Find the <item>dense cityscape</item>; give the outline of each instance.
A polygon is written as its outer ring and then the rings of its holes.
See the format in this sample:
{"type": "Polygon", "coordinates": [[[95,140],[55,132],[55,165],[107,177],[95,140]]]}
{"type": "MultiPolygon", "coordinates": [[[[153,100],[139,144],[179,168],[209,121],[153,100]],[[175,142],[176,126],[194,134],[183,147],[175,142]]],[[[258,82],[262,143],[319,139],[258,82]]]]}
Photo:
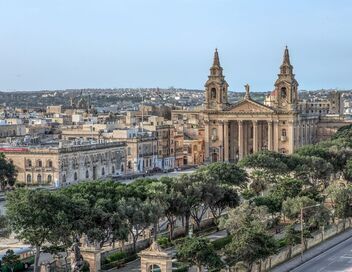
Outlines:
{"type": "Polygon", "coordinates": [[[154,0],[123,4],[108,0],[104,4],[90,3],[78,2],[42,3],[38,7],[15,4],[0,4],[0,20],[12,20],[8,31],[0,30],[4,39],[0,54],[0,272],[221,272],[352,271],[352,88],[347,70],[351,67],[344,45],[350,45],[342,26],[348,25],[349,17],[340,15],[352,7],[329,2],[317,7],[298,0],[295,8],[304,7],[312,18],[293,16],[295,9],[283,3],[235,4],[225,0],[216,4],[205,1],[197,4],[163,3],[154,0]],[[2,5],[13,17],[4,19],[2,5]],[[282,7],[293,11],[281,17],[282,7]],[[64,88],[71,86],[97,86],[90,88],[64,88]],[[203,15],[215,11],[212,18],[203,15]],[[175,19],[173,13],[186,16],[175,19]],[[162,84],[150,87],[150,82],[162,84]],[[240,83],[250,77],[252,81],[240,83]],[[118,59],[118,66],[111,66],[118,59]]]}

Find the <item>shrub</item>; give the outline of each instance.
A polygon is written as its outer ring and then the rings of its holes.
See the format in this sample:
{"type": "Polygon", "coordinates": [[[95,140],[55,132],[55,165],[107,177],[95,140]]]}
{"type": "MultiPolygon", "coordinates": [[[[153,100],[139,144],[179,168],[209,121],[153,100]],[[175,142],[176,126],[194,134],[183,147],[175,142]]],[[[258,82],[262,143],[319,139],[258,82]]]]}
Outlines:
{"type": "Polygon", "coordinates": [[[164,236],[160,236],[159,238],[158,236],[157,242],[162,248],[166,248],[172,245],[169,240],[168,237],[164,236]]]}
{"type": "Polygon", "coordinates": [[[103,263],[106,264],[118,261],[119,260],[121,260],[127,257],[127,254],[124,252],[118,252],[114,253],[108,256],[104,259],[103,263]]]}
{"type": "Polygon", "coordinates": [[[232,241],[232,236],[230,235],[227,236],[213,241],[212,242],[212,243],[214,247],[215,250],[220,250],[222,249],[228,244],[232,241]]]}

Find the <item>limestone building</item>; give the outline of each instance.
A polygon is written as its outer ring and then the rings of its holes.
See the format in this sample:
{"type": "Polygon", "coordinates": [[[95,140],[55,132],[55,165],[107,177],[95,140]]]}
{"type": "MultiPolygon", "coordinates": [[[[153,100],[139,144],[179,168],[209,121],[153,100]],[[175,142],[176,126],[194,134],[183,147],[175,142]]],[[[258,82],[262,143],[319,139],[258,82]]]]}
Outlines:
{"type": "Polygon", "coordinates": [[[122,174],[125,170],[125,143],[113,142],[109,143],[73,145],[65,147],[57,146],[43,147],[39,146],[33,147],[4,147],[0,148],[0,152],[4,153],[7,159],[11,160],[14,164],[18,172],[17,179],[19,183],[30,185],[34,185],[46,184],[58,186],[75,183],[85,180],[93,180],[104,179],[116,174],[122,174]]]}
{"type": "MultiPolygon", "coordinates": [[[[213,64],[210,69],[210,74],[205,84],[205,99],[203,111],[197,113],[204,124],[205,160],[209,162],[222,161],[236,161],[249,154],[262,150],[271,150],[283,153],[293,153],[295,149],[307,144],[315,143],[320,140],[319,132],[324,131],[330,135],[340,127],[347,124],[344,120],[339,118],[327,121],[325,117],[319,112],[310,110],[310,105],[301,105],[298,94],[298,85],[290,60],[289,51],[287,46],[284,51],[283,61],[280,67],[279,73],[274,85],[274,89],[265,99],[263,104],[251,99],[249,84],[245,86],[246,93],[242,100],[234,104],[228,102],[228,86],[220,63],[218,51],[215,49],[213,64]],[[330,126],[330,130],[323,130],[326,124],[330,126]]],[[[193,112],[174,111],[172,116],[186,115],[190,116],[193,112]]]]}

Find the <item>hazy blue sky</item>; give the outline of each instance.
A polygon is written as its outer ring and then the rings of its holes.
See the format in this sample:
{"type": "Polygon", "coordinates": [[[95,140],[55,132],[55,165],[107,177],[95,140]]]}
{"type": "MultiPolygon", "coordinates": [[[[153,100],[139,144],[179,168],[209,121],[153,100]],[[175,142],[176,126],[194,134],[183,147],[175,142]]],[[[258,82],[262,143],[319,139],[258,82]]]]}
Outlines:
{"type": "Polygon", "coordinates": [[[248,82],[254,91],[267,91],[273,88],[285,45],[289,46],[292,62],[301,89],[324,88],[352,88],[352,0],[346,0],[204,0],[0,0],[0,90],[29,90],[98,87],[166,87],[203,88],[212,60],[214,48],[218,47],[223,68],[231,90],[243,90],[243,85],[248,82]]]}

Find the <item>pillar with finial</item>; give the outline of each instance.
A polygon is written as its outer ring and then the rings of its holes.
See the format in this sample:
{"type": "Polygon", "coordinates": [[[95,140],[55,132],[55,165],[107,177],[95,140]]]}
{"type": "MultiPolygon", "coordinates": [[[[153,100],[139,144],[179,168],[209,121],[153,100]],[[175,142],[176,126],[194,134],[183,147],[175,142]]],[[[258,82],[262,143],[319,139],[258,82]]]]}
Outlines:
{"type": "Polygon", "coordinates": [[[245,89],[245,99],[251,99],[250,94],[250,86],[251,85],[248,84],[244,85],[245,89]]]}

